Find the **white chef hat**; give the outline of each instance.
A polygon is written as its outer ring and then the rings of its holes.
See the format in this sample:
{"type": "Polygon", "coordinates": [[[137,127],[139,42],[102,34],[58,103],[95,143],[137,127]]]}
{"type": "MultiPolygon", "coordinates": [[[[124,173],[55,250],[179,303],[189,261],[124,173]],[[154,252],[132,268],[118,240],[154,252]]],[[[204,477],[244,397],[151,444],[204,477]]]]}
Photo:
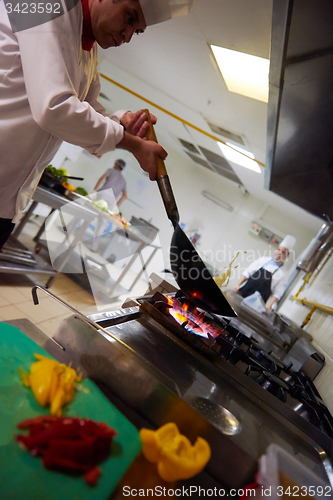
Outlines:
{"type": "Polygon", "coordinates": [[[295,237],[291,235],[287,235],[281,242],[279,245],[281,247],[287,248],[289,251],[292,250],[296,242],[296,238],[295,237]]]}
{"type": "Polygon", "coordinates": [[[177,17],[183,16],[189,14],[196,2],[196,0],[139,0],[147,26],[157,24],[171,19],[177,17]]]}

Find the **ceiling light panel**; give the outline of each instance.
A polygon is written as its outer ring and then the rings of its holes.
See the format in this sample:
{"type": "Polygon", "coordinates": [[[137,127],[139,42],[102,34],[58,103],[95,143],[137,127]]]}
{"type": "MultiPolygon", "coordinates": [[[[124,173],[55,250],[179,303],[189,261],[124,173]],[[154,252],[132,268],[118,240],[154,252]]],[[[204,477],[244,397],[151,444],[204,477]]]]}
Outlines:
{"type": "Polygon", "coordinates": [[[256,161],[252,159],[255,156],[251,153],[241,148],[227,142],[225,145],[217,141],[217,144],[221,150],[226,159],[233,162],[246,168],[254,171],[258,173],[262,173],[260,167],[256,161]]]}
{"type": "Polygon", "coordinates": [[[217,63],[229,91],[268,103],[269,68],[269,59],[263,58],[213,45],[210,45],[217,63]]]}

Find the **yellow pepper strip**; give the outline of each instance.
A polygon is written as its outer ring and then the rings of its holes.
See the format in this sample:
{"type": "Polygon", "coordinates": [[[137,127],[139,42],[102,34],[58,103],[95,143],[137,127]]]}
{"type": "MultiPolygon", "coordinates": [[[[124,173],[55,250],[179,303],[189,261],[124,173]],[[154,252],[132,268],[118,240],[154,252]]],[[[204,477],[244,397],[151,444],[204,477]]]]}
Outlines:
{"type": "Polygon", "coordinates": [[[206,440],[199,436],[193,446],[186,436],[180,434],[176,423],[167,423],[156,431],[149,430],[144,428],[140,430],[140,436],[142,443],[142,450],[146,459],[151,462],[157,463],[157,469],[160,476],[163,480],[170,482],[190,478],[202,471],[209,460],[211,455],[210,447],[206,440]]]}
{"type": "Polygon", "coordinates": [[[31,367],[29,376],[29,383],[32,390],[38,403],[43,407],[47,405],[48,401],[53,370],[57,370],[57,361],[46,358],[35,363],[31,367]]]}
{"type": "Polygon", "coordinates": [[[81,380],[83,378],[77,375],[75,370],[54,360],[38,354],[33,354],[38,361],[31,365],[29,374],[27,375],[20,368],[19,371],[23,385],[31,388],[38,403],[43,406],[51,405],[51,414],[57,416],[61,416],[62,406],[69,402],[72,398],[74,393],[74,383],[81,380]]]}

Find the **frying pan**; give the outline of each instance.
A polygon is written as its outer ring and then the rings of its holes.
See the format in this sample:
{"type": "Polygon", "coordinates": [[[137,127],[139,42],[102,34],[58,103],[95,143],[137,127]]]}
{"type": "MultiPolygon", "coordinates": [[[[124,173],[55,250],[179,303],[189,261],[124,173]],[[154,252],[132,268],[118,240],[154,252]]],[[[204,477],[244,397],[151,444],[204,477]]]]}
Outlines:
{"type": "Polygon", "coordinates": [[[48,172],[44,171],[40,180],[41,184],[52,189],[61,184],[64,178],[80,180],[85,180],[81,177],[69,176],[64,176],[60,178],[54,176],[48,172]]]}
{"type": "Polygon", "coordinates": [[[44,171],[40,180],[40,184],[51,189],[53,189],[60,194],[67,196],[72,191],[68,191],[66,187],[62,185],[62,182],[64,178],[80,180],[85,180],[81,177],[69,176],[64,176],[60,178],[58,178],[54,176],[50,173],[46,171],[44,171]]]}
{"type": "MultiPolygon", "coordinates": [[[[199,307],[207,311],[220,315],[232,317],[236,316],[234,311],[213,279],[209,271],[185,233],[179,225],[179,215],[178,210],[164,162],[160,157],[158,161],[156,178],[168,217],[173,224],[174,230],[170,250],[170,262],[173,275],[180,288],[189,300],[199,307]]],[[[148,110],[144,110],[147,115],[147,119],[149,126],[145,138],[158,143],[148,110]]]]}

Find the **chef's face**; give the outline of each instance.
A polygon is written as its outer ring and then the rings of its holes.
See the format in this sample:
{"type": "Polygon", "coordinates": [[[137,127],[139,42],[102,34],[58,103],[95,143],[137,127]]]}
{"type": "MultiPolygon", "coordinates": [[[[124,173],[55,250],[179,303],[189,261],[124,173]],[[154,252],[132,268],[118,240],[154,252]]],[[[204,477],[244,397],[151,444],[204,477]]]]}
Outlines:
{"type": "Polygon", "coordinates": [[[89,5],[93,34],[98,44],[104,49],[111,47],[117,47],[124,43],[128,43],[131,39],[134,33],[143,33],[146,27],[145,21],[139,0],[89,0],[89,5]]]}
{"type": "Polygon", "coordinates": [[[287,248],[279,246],[279,247],[275,252],[275,254],[274,259],[276,263],[281,264],[287,259],[289,255],[289,251],[287,248]]]}

